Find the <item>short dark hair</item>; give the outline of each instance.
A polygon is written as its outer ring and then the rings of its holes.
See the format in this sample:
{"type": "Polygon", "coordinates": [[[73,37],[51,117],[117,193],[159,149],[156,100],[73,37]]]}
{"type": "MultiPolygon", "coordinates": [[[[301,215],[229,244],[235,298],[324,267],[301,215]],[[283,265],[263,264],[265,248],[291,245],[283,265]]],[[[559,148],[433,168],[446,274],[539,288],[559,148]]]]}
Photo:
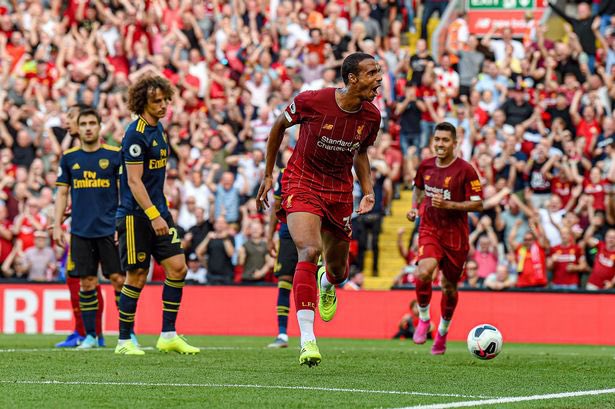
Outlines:
{"type": "Polygon", "coordinates": [[[442,122],[438,124],[437,124],[435,128],[434,133],[439,130],[441,131],[445,131],[449,132],[454,140],[458,139],[457,138],[456,128],[451,123],[447,122],[442,122]]]}
{"type": "Polygon", "coordinates": [[[341,75],[345,85],[348,85],[349,74],[353,74],[358,75],[360,71],[359,65],[363,60],[370,59],[375,59],[372,55],[365,53],[360,52],[356,52],[349,55],[344,59],[342,64],[341,71],[341,75]]]}
{"type": "Polygon", "coordinates": [[[77,117],[77,125],[79,122],[80,118],[86,116],[90,116],[90,115],[95,117],[99,126],[101,123],[101,118],[98,112],[93,108],[89,107],[81,110],[80,111],[77,117]]]}
{"type": "Polygon", "coordinates": [[[157,89],[161,90],[166,98],[171,98],[174,93],[174,88],[168,80],[160,76],[151,76],[147,75],[139,78],[135,84],[128,89],[128,109],[135,114],[142,115],[148,102],[149,96],[153,94],[157,89]]]}

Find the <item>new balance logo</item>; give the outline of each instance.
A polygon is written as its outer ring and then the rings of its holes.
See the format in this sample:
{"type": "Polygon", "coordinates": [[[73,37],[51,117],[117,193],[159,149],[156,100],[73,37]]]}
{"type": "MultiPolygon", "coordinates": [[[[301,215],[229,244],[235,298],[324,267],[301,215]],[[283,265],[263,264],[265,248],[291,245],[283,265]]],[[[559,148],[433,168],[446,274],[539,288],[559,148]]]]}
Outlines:
{"type": "Polygon", "coordinates": [[[80,169],[80,165],[77,163],[76,163],[72,166],[72,170],[78,170],[80,169]]]}
{"type": "Polygon", "coordinates": [[[328,130],[332,130],[333,128],[333,124],[326,124],[322,126],[323,129],[328,130]]]}

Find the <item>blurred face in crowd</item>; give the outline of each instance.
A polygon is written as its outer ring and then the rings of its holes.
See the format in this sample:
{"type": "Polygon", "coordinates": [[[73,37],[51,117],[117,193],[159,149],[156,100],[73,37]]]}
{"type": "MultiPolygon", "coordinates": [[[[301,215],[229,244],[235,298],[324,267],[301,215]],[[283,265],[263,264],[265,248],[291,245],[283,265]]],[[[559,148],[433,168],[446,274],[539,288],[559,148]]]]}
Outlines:
{"type": "Polygon", "coordinates": [[[508,27],[506,27],[502,29],[502,39],[507,42],[511,41],[512,39],[512,30],[508,27]]]}
{"type": "Polygon", "coordinates": [[[224,217],[220,216],[215,220],[214,225],[214,230],[218,233],[223,233],[227,231],[228,229],[228,225],[224,217]]]}
{"type": "Polygon", "coordinates": [[[568,246],[572,244],[573,243],[573,239],[572,232],[569,228],[564,226],[560,228],[560,232],[563,246],[568,246]]]}
{"type": "Polygon", "coordinates": [[[71,135],[78,135],[79,133],[79,129],[77,121],[77,119],[79,112],[79,108],[74,107],[76,108],[70,108],[66,114],[65,120],[65,126],[68,131],[71,135]]]}
{"type": "Polygon", "coordinates": [[[523,244],[525,247],[529,247],[533,244],[534,240],[534,237],[532,233],[530,232],[528,232],[524,235],[523,240],[523,244]]]}
{"type": "Polygon", "coordinates": [[[78,123],[80,139],[84,145],[94,145],[98,143],[99,139],[100,128],[100,124],[96,116],[92,115],[83,115],[79,117],[78,123]]]}
{"type": "Polygon", "coordinates": [[[262,238],[264,234],[264,230],[263,225],[259,222],[253,222],[252,224],[251,222],[250,233],[250,237],[255,240],[260,239],[262,238]]]}
{"type": "Polygon", "coordinates": [[[418,39],[416,46],[416,50],[417,54],[419,54],[424,53],[427,49],[427,44],[426,40],[422,39],[420,39],[419,41],[418,39]]]}
{"type": "Polygon", "coordinates": [[[583,110],[583,119],[587,122],[593,121],[595,117],[595,113],[594,108],[590,106],[586,106],[583,110]]]}
{"type": "Polygon", "coordinates": [[[222,186],[225,190],[229,190],[232,188],[234,181],[234,174],[231,172],[224,172],[221,178],[220,182],[222,186]]]}
{"type": "Polygon", "coordinates": [[[556,195],[552,195],[548,203],[548,208],[550,212],[556,212],[562,209],[562,202],[560,197],[556,195]]]}
{"type": "Polygon", "coordinates": [[[494,124],[498,127],[500,127],[504,125],[506,119],[506,115],[503,111],[498,109],[493,113],[493,117],[492,117],[494,124]]]}
{"type": "Polygon", "coordinates": [[[503,282],[507,280],[508,276],[508,269],[506,265],[501,265],[501,264],[496,267],[496,277],[498,281],[503,282]]]}
{"type": "Polygon", "coordinates": [[[489,251],[491,247],[491,243],[489,238],[485,236],[482,236],[479,240],[478,246],[480,252],[485,253],[489,252],[489,251]]]}
{"type": "Polygon", "coordinates": [[[477,276],[478,272],[478,265],[474,260],[470,260],[466,262],[466,268],[465,268],[468,279],[474,278],[477,276]]]}
{"type": "Polygon", "coordinates": [[[589,177],[591,182],[591,183],[596,184],[600,183],[601,179],[601,172],[599,168],[595,167],[593,167],[590,171],[589,177]]]}
{"type": "Polygon", "coordinates": [[[582,2],[580,3],[579,3],[577,8],[578,12],[578,19],[582,20],[585,19],[590,18],[591,14],[591,10],[589,4],[582,2]]]}

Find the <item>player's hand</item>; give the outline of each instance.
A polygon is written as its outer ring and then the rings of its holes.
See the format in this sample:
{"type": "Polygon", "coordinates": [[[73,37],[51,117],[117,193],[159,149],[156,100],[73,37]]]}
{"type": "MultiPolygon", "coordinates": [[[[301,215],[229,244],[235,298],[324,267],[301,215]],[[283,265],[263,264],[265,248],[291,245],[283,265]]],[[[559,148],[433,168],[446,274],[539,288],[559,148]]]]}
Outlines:
{"type": "Polygon", "coordinates": [[[167,224],[165,220],[161,217],[157,217],[157,218],[151,221],[152,226],[157,236],[161,236],[168,235],[169,233],[169,229],[167,224]]]}
{"type": "Polygon", "coordinates": [[[277,249],[274,240],[270,239],[267,240],[267,245],[268,251],[271,257],[276,257],[277,255],[277,249]]]}
{"type": "Polygon", "coordinates": [[[375,196],[374,193],[363,196],[359,205],[359,209],[355,212],[358,214],[365,214],[370,212],[373,208],[375,204],[375,196]]]}
{"type": "Polygon", "coordinates": [[[447,201],[445,200],[444,199],[442,195],[436,195],[432,197],[431,203],[433,207],[441,209],[446,209],[447,207],[447,201]]]}
{"type": "Polygon", "coordinates": [[[273,185],[273,180],[272,176],[265,176],[259,188],[258,195],[257,193],[256,200],[258,209],[261,210],[269,208],[268,193],[271,189],[273,185]]]}
{"type": "Polygon", "coordinates": [[[60,247],[65,249],[66,243],[66,242],[64,234],[60,226],[54,226],[53,229],[52,235],[54,243],[60,247]]]}
{"type": "Polygon", "coordinates": [[[408,211],[406,215],[407,219],[411,222],[414,222],[418,216],[418,209],[415,208],[408,211]]]}

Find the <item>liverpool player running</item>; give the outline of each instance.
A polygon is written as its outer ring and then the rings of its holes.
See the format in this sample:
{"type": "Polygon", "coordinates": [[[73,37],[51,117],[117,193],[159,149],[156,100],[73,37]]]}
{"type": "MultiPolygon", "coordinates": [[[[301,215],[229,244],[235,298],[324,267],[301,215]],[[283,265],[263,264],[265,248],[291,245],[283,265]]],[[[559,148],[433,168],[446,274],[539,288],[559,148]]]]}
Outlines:
{"type": "Polygon", "coordinates": [[[135,317],[138,299],[145,283],[152,255],[162,265],[166,273],[162,294],[163,307],[162,322],[162,332],[156,344],[157,349],[163,352],[175,351],[184,354],[195,354],[201,351],[190,345],[176,333],[175,324],[180,306],[187,268],[181,242],[169,211],[163,191],[169,148],[166,134],[160,121],[165,115],[174,91],[169,82],[161,77],[142,77],[128,90],[128,108],[139,117],[128,126],[122,142],[122,172],[120,180],[120,204],[118,208],[116,225],[118,232],[122,267],[127,271],[126,281],[122,289],[119,304],[119,338],[115,353],[129,355],[143,355],[144,351],[131,340],[130,333],[135,317]]]}
{"type": "Polygon", "coordinates": [[[372,56],[364,53],[353,53],[343,60],[341,72],[345,87],[341,89],[331,88],[300,93],[276,120],[270,132],[267,148],[265,176],[257,196],[257,203],[265,207],[269,206],[267,195],[273,184],[272,175],[276,157],[286,128],[300,123],[300,135],[283,177],[280,219],[286,221],[299,255],[293,282],[293,291],[301,337],[300,364],[318,365],[321,360],[313,329],[318,286],[320,290],[319,312],[323,321],[331,321],[338,306],[334,286],[343,282],[348,277],[348,257],[353,205],[353,181],[352,170],[353,164],[364,195],[357,211],[361,214],[371,211],[375,202],[371,180],[367,149],[376,139],[381,120],[379,110],[370,102],[377,96],[382,80],[381,69],[372,56]],[[316,280],[317,262],[322,252],[326,267],[320,270],[316,280]]]}
{"type": "Polygon", "coordinates": [[[457,284],[460,279],[469,248],[468,212],[483,211],[482,190],[477,173],[471,165],[456,155],[455,151],[457,144],[456,129],[451,123],[443,122],[436,126],[432,141],[436,156],[425,160],[419,166],[415,179],[412,200],[412,208],[407,214],[408,220],[413,221],[420,215],[421,219],[419,229],[419,260],[416,281],[416,290],[419,307],[419,323],[413,337],[414,342],[418,344],[425,343],[430,324],[429,310],[432,293],[432,278],[437,267],[442,270],[442,282],[441,319],[431,353],[435,355],[445,354],[448,329],[458,300],[457,284]]]}

